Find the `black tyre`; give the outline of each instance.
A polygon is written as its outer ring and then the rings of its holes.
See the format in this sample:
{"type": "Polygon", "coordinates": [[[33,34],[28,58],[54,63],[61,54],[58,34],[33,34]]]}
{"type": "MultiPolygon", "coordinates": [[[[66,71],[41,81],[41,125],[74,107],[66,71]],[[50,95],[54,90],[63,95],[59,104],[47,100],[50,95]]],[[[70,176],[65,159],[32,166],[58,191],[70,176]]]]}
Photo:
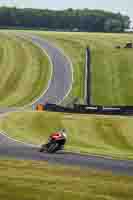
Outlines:
{"type": "Polygon", "coordinates": [[[53,143],[48,147],[47,152],[49,153],[53,153],[57,151],[59,147],[59,144],[57,143],[53,143]]]}

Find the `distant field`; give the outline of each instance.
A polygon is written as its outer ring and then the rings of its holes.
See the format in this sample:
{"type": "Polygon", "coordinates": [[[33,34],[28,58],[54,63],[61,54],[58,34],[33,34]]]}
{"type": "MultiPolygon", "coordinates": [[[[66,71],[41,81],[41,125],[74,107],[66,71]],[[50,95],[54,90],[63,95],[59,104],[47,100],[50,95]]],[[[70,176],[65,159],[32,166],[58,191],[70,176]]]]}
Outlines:
{"type": "Polygon", "coordinates": [[[57,46],[61,47],[64,51],[71,59],[73,63],[74,67],[74,81],[73,88],[72,92],[70,96],[79,96],[83,101],[84,91],[84,77],[85,55],[85,49],[88,44],[91,48],[92,56],[92,96],[94,104],[115,105],[120,105],[118,104],[127,105],[133,105],[132,84],[133,86],[133,49],[116,49],[115,46],[120,45],[124,46],[126,42],[133,41],[133,34],[116,34],[94,33],[70,33],[42,32],[38,32],[41,36],[54,42],[57,46]]]}
{"type": "MultiPolygon", "coordinates": [[[[115,46],[118,45],[124,46],[126,42],[133,41],[133,34],[116,34],[94,33],[69,33],[36,31],[32,31],[33,33],[38,34],[44,38],[49,40],[54,43],[63,50],[66,55],[70,58],[73,64],[74,68],[74,77],[73,88],[69,96],[66,100],[66,102],[71,101],[72,97],[79,97],[79,101],[83,103],[84,93],[84,86],[85,64],[85,50],[86,46],[90,46],[92,54],[92,96],[93,104],[116,105],[132,105],[133,103],[132,87],[133,83],[133,49],[116,49],[115,46]]],[[[1,50],[1,62],[4,62],[9,68],[7,75],[7,78],[4,78],[5,86],[2,80],[3,87],[2,85],[0,89],[0,94],[2,98],[0,102],[0,105],[23,105],[35,97],[39,95],[40,91],[42,91],[45,81],[45,86],[50,76],[46,76],[46,72],[48,68],[43,67],[48,65],[47,57],[45,60],[40,49],[34,47],[30,44],[23,41],[20,45],[20,41],[16,41],[16,37],[14,40],[8,39],[8,42],[4,42],[5,45],[3,46],[4,35],[1,39],[1,49],[7,49],[4,51],[8,51],[8,59],[4,58],[3,54],[4,50],[1,50]],[[18,83],[24,82],[22,76],[28,78],[27,83],[25,81],[26,88],[33,88],[31,89],[24,91],[24,96],[20,98],[19,91],[24,89],[18,83]],[[28,75],[25,76],[23,72],[26,68],[26,74],[34,73],[32,81],[28,79],[32,76],[28,75]],[[18,89],[12,92],[8,85],[12,85],[12,88],[17,86],[18,89]],[[18,66],[20,66],[15,73],[15,79],[12,68],[18,66]],[[8,75],[13,73],[13,78],[11,79],[8,75]],[[39,73],[37,65],[43,73],[39,73]],[[11,84],[6,83],[8,79],[11,84]],[[38,86],[37,90],[33,89],[38,86]],[[24,70],[22,66],[26,66],[24,70]],[[11,51],[13,48],[15,52],[11,51]],[[35,81],[33,80],[35,75],[35,81]],[[26,86],[31,84],[32,86],[26,86]],[[29,65],[32,67],[27,67],[29,65]],[[17,54],[15,53],[17,50],[17,54]],[[30,72],[28,71],[30,68],[30,72]]],[[[0,71],[0,75],[2,76],[3,71],[0,71]]],[[[6,58],[7,53],[5,53],[6,58]]]]}
{"type": "Polygon", "coordinates": [[[0,33],[0,107],[15,106],[20,106],[25,105],[30,103],[38,97],[43,92],[47,85],[48,81],[50,77],[50,66],[49,61],[46,55],[39,48],[35,46],[30,42],[27,41],[23,39],[18,38],[13,35],[0,33]]]}
{"type": "Polygon", "coordinates": [[[34,161],[21,161],[9,160],[3,159],[5,160],[0,160],[0,199],[3,200],[40,200],[44,199],[55,200],[69,200],[67,199],[78,200],[132,200],[133,194],[133,177],[112,175],[112,172],[104,172],[86,169],[82,169],[74,167],[62,167],[57,165],[53,166],[49,165],[44,162],[34,161]]]}
{"type": "Polygon", "coordinates": [[[19,112],[15,113],[10,113],[0,121],[0,130],[6,131],[11,137],[27,142],[37,144],[41,144],[46,142],[48,137],[50,133],[64,127],[68,130],[68,143],[65,148],[68,150],[84,152],[94,154],[116,157],[118,158],[133,159],[133,136],[132,132],[133,128],[133,118],[123,117],[100,116],[90,115],[80,115],[72,114],[74,115],[60,113],[36,112],[19,112]]]}

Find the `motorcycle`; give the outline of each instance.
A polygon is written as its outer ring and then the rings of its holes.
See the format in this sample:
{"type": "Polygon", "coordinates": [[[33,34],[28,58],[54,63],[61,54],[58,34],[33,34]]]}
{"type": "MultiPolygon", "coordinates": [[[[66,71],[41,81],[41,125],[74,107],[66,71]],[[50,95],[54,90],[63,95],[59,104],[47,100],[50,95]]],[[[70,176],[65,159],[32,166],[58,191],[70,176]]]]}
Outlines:
{"type": "Polygon", "coordinates": [[[55,153],[56,152],[60,150],[63,150],[64,148],[64,146],[66,142],[66,134],[63,132],[59,132],[52,134],[48,139],[48,143],[46,144],[42,144],[40,149],[39,152],[55,153]]]}

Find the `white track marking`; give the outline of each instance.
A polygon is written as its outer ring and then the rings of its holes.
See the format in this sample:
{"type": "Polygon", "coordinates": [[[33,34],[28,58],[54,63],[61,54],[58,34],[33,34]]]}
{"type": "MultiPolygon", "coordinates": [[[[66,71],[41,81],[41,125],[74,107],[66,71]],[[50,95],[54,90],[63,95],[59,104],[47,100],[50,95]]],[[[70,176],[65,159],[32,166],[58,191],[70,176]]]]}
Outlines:
{"type": "MultiPolygon", "coordinates": [[[[70,87],[68,91],[64,97],[62,97],[64,98],[57,103],[60,104],[64,101],[65,97],[66,99],[72,89],[73,84],[74,80],[74,76],[73,73],[74,75],[73,65],[71,59],[67,56],[69,55],[66,55],[63,49],[61,49],[54,41],[54,47],[58,49],[59,52],[65,57],[67,57],[65,58],[69,61],[71,70],[72,78],[71,86],[70,87]]],[[[52,42],[47,39],[44,39],[42,36],[34,34],[32,35],[35,36],[53,45],[52,42]]],[[[30,37],[30,34],[29,35],[30,37]]]]}
{"type": "MultiPolygon", "coordinates": [[[[70,92],[71,92],[74,81],[74,72],[73,65],[72,61],[69,56],[65,54],[64,50],[60,48],[57,44],[56,45],[54,41],[54,45],[64,57],[66,57],[70,64],[71,71],[72,77],[72,82],[70,87],[68,91],[64,97],[63,98],[58,104],[60,104],[66,99],[70,92]]],[[[49,42],[51,41],[47,40],[45,41],[49,42]]]]}
{"type": "Polygon", "coordinates": [[[8,134],[3,131],[0,131],[0,134],[12,141],[15,142],[19,143],[32,147],[40,147],[40,145],[36,145],[28,143],[23,142],[19,140],[14,139],[8,136],[8,134]]]}
{"type": "Polygon", "coordinates": [[[51,68],[50,72],[51,70],[50,78],[48,82],[47,87],[38,98],[37,98],[32,102],[28,104],[23,106],[25,109],[25,107],[34,105],[48,90],[50,86],[52,80],[53,72],[53,67],[54,67],[51,59],[46,50],[43,48],[38,44],[32,41],[32,38],[28,38],[31,36],[26,37],[26,35],[17,34],[17,36],[29,41],[32,43],[36,46],[40,48],[48,58],[50,63],[51,68]]]}

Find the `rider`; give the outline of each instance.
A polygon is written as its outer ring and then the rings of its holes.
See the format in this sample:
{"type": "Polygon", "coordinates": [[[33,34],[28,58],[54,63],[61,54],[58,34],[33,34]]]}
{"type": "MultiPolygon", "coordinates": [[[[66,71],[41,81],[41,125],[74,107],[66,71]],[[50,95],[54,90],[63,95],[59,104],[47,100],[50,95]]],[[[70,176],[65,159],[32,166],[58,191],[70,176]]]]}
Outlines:
{"type": "Polygon", "coordinates": [[[60,149],[61,150],[65,149],[64,148],[64,144],[66,143],[67,137],[66,131],[64,128],[60,130],[51,134],[48,139],[48,143],[46,144],[41,145],[41,149],[38,151],[42,152],[45,151],[45,148],[49,148],[48,147],[51,143],[56,141],[57,142],[59,143],[60,149]]]}
{"type": "Polygon", "coordinates": [[[57,141],[61,144],[61,148],[63,148],[65,143],[66,143],[67,137],[66,131],[64,128],[60,130],[51,134],[49,138],[49,142],[52,142],[52,140],[56,140],[54,139],[59,140],[57,141]]]}

